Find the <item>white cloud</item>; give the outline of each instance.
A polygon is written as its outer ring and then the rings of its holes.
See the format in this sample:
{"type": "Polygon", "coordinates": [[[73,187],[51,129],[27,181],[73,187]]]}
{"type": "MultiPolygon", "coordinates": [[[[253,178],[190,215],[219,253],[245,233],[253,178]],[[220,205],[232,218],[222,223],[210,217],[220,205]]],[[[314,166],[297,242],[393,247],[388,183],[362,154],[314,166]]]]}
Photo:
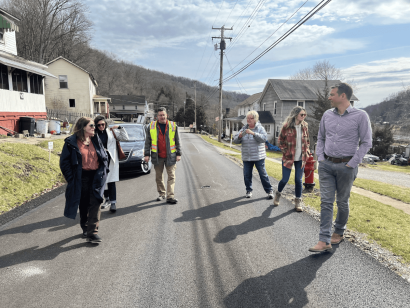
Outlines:
{"type": "Polygon", "coordinates": [[[386,97],[401,90],[405,87],[410,85],[410,58],[405,57],[374,61],[353,66],[342,71],[346,75],[347,79],[354,79],[358,84],[359,90],[358,95],[360,102],[358,106],[363,107],[372,104],[376,104],[382,101],[386,97]]]}
{"type": "Polygon", "coordinates": [[[350,22],[364,22],[372,24],[383,24],[410,23],[410,0],[404,0],[376,1],[372,0],[346,0],[342,1],[333,1],[314,17],[314,19],[318,19],[330,21],[340,20],[341,17],[343,21],[350,22]]]}

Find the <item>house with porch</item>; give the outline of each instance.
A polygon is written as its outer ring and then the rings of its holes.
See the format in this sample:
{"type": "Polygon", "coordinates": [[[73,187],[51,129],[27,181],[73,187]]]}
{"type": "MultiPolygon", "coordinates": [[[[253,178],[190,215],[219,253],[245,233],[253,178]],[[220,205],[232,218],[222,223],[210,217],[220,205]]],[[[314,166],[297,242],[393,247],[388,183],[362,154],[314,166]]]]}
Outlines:
{"type": "Polygon", "coordinates": [[[47,71],[52,74],[59,77],[57,79],[53,79],[46,77],[45,83],[46,91],[46,103],[47,109],[56,110],[63,112],[75,113],[93,117],[97,115],[103,115],[108,118],[109,116],[109,108],[110,98],[96,94],[97,92],[98,83],[91,73],[74,63],[61,56],[47,63],[47,71]]]}
{"type": "Polygon", "coordinates": [[[154,119],[154,115],[155,113],[153,109],[154,108],[152,103],[148,104],[146,100],[145,96],[129,95],[110,95],[111,101],[110,105],[110,109],[111,117],[122,119],[123,121],[130,122],[147,123],[154,119]]]}
{"type": "MultiPolygon", "coordinates": [[[[272,136],[272,144],[277,145],[279,134],[285,120],[292,109],[296,106],[301,106],[306,109],[308,115],[307,118],[307,122],[312,121],[313,107],[318,98],[318,92],[323,90],[325,87],[325,80],[300,80],[278,79],[269,79],[266,84],[259,100],[259,107],[261,111],[266,111],[270,112],[274,121],[273,127],[270,128],[270,132],[272,136]]],[[[341,82],[340,80],[328,80],[327,85],[329,88],[341,82]]],[[[358,99],[354,94],[351,99],[352,106],[358,99]]]]}
{"type": "Polygon", "coordinates": [[[245,115],[246,117],[246,113],[251,110],[254,110],[259,111],[259,100],[262,94],[262,92],[260,92],[252,95],[238,105],[238,116],[245,115]]]}
{"type": "Polygon", "coordinates": [[[47,66],[19,57],[17,52],[16,33],[20,30],[17,24],[20,20],[11,14],[0,8],[0,127],[1,125],[0,134],[5,135],[12,131],[19,132],[19,123],[21,117],[28,117],[36,119],[45,119],[47,115],[46,111],[44,82],[43,81],[45,76],[51,79],[56,79],[55,76],[47,71],[47,66]]]}

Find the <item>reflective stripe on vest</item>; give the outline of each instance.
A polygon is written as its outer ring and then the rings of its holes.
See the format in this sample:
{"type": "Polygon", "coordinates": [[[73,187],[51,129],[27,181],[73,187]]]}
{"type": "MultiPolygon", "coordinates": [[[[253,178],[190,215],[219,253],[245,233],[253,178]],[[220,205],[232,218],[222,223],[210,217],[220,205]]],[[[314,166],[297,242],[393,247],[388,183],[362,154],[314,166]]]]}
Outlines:
{"type": "MultiPolygon", "coordinates": [[[[157,152],[158,148],[157,147],[157,136],[158,138],[157,131],[157,121],[153,121],[150,125],[151,146],[151,151],[153,152],[157,152]]],[[[171,154],[176,152],[175,137],[176,124],[172,121],[168,121],[170,130],[168,128],[171,154]]]]}

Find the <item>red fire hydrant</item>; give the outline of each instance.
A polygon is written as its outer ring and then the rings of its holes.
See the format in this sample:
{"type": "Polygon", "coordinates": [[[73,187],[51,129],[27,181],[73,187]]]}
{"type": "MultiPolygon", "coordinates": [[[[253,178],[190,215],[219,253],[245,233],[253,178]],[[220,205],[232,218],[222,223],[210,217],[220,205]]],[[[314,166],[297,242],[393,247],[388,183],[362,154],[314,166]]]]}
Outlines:
{"type": "Polygon", "coordinates": [[[304,171],[305,177],[305,181],[303,184],[305,187],[305,189],[310,189],[314,187],[315,185],[314,178],[314,174],[315,166],[314,168],[315,160],[313,159],[313,155],[310,153],[305,165],[304,171]]]}

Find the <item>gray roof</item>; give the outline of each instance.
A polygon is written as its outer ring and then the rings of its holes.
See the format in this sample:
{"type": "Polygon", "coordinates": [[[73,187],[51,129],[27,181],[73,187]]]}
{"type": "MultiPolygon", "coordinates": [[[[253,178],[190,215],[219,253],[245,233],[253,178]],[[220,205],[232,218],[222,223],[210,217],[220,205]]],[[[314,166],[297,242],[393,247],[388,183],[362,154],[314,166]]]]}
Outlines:
{"type": "Polygon", "coordinates": [[[261,123],[262,124],[266,124],[275,123],[275,120],[274,120],[270,111],[257,111],[259,115],[259,120],[261,123]]]}
{"type": "Polygon", "coordinates": [[[110,99],[111,97],[111,101],[110,105],[116,105],[133,104],[137,104],[139,105],[144,104],[145,106],[145,96],[129,95],[109,95],[110,99]]]}
{"type": "MultiPolygon", "coordinates": [[[[269,79],[270,83],[281,100],[317,100],[317,92],[323,90],[325,86],[325,80],[301,80],[279,79],[269,79]]],[[[338,80],[328,80],[328,86],[329,88],[342,81],[338,80]]],[[[358,99],[353,93],[351,101],[358,101],[358,99]]]]}
{"type": "Polygon", "coordinates": [[[252,105],[254,102],[259,100],[262,94],[262,92],[258,93],[252,95],[245,100],[239,104],[237,105],[242,107],[243,106],[252,105]]]}
{"type": "Polygon", "coordinates": [[[245,117],[245,115],[241,115],[237,117],[234,117],[226,118],[223,120],[227,120],[233,122],[242,122],[242,121],[245,117]]]}

